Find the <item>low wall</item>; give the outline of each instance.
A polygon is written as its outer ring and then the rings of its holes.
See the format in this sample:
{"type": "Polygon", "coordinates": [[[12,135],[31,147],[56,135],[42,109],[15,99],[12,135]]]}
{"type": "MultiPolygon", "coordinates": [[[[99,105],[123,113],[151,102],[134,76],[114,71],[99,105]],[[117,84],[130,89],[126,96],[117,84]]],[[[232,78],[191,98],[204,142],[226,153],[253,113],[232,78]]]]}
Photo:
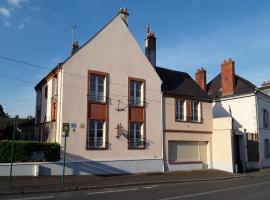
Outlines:
{"type": "MultiPolygon", "coordinates": [[[[143,160],[128,160],[106,161],[86,161],[66,162],[65,175],[90,175],[105,174],[123,174],[144,173],[159,172],[163,172],[163,160],[157,159],[147,159],[143,160]]],[[[35,162],[31,163],[14,163],[13,168],[13,176],[47,176],[62,175],[62,162],[42,162],[38,163],[35,162]]],[[[10,163],[0,164],[0,176],[8,176],[10,169],[10,163]]]]}

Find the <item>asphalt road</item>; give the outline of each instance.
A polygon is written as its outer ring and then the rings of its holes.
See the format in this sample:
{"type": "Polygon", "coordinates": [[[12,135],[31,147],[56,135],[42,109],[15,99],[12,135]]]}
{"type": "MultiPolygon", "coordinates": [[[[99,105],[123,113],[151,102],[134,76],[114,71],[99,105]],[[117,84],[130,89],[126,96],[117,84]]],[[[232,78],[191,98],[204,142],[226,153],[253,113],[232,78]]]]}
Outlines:
{"type": "Polygon", "coordinates": [[[116,189],[96,190],[87,191],[69,192],[34,195],[27,195],[0,197],[0,199],[7,200],[38,200],[43,199],[79,200],[87,200],[85,199],[94,200],[139,200],[137,199],[146,200],[175,200],[179,199],[188,200],[270,200],[270,173],[256,177],[246,177],[234,179],[217,181],[185,183],[141,186],[121,188],[116,189]]]}

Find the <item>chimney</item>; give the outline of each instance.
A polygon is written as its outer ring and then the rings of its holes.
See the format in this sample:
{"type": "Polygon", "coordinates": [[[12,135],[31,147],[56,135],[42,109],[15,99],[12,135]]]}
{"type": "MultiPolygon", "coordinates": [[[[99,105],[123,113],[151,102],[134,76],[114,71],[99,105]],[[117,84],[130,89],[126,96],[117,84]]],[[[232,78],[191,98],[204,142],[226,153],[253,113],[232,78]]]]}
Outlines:
{"type": "Polygon", "coordinates": [[[195,79],[198,85],[206,92],[206,72],[205,68],[201,68],[197,69],[197,70],[195,74],[195,79]]]}
{"type": "Polygon", "coordinates": [[[128,15],[129,17],[128,9],[126,8],[120,8],[119,13],[121,17],[128,27],[128,15]]]}
{"type": "Polygon", "coordinates": [[[234,61],[230,58],[230,59],[224,61],[224,62],[221,66],[221,82],[222,92],[222,96],[231,95],[234,93],[235,85],[235,65],[234,61]]]}
{"type": "Polygon", "coordinates": [[[155,66],[156,68],[156,38],[153,31],[152,33],[149,26],[147,28],[147,33],[145,41],[145,54],[148,59],[154,68],[155,66]]]}
{"type": "Polygon", "coordinates": [[[71,49],[71,53],[72,55],[76,53],[79,49],[79,46],[78,41],[74,41],[72,44],[71,49]]]}
{"type": "Polygon", "coordinates": [[[270,81],[264,81],[261,85],[262,88],[270,88],[270,81]]]}

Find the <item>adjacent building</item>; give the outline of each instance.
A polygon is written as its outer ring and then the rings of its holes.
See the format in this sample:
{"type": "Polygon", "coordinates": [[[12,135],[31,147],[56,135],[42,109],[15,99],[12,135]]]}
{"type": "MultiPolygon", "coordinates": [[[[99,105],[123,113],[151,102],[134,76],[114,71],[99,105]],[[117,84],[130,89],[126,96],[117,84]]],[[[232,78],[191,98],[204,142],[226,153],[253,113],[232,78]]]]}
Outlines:
{"type": "MultiPolygon", "coordinates": [[[[235,64],[233,60],[227,59],[221,66],[221,72],[207,84],[207,89],[208,95],[214,99],[213,107],[214,127],[214,134],[217,144],[221,139],[226,145],[221,150],[230,152],[231,159],[227,157],[227,162],[214,162],[213,167],[224,170],[234,172],[241,172],[270,166],[270,148],[269,144],[270,134],[269,123],[270,97],[260,89],[250,82],[235,73],[235,64]],[[224,132],[227,130],[227,137],[224,132]],[[222,117],[224,121],[222,123],[222,117]]],[[[216,152],[218,149],[213,148],[213,152],[216,152]]]]}

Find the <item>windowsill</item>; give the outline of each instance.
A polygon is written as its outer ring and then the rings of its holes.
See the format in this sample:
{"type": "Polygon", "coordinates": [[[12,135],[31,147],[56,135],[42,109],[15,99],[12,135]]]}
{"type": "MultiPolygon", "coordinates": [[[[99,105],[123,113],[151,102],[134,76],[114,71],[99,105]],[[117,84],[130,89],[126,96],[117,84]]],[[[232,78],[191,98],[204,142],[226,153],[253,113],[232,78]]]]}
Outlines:
{"type": "Polygon", "coordinates": [[[108,103],[105,101],[97,101],[89,100],[89,103],[96,104],[100,104],[104,105],[108,103]]]}
{"type": "Polygon", "coordinates": [[[108,150],[108,147],[96,147],[92,146],[92,147],[86,146],[88,147],[85,149],[89,150],[108,150]]]}
{"type": "Polygon", "coordinates": [[[143,105],[137,105],[129,104],[129,107],[142,108],[146,107],[143,105]]]}
{"type": "Polygon", "coordinates": [[[189,123],[202,124],[203,122],[204,121],[200,121],[186,120],[187,119],[183,120],[175,119],[176,122],[189,123]]]}
{"type": "Polygon", "coordinates": [[[169,164],[173,164],[171,165],[178,164],[202,164],[202,161],[169,161],[169,164]]]}
{"type": "Polygon", "coordinates": [[[130,147],[129,145],[128,150],[145,150],[146,148],[146,146],[130,147]]]}

